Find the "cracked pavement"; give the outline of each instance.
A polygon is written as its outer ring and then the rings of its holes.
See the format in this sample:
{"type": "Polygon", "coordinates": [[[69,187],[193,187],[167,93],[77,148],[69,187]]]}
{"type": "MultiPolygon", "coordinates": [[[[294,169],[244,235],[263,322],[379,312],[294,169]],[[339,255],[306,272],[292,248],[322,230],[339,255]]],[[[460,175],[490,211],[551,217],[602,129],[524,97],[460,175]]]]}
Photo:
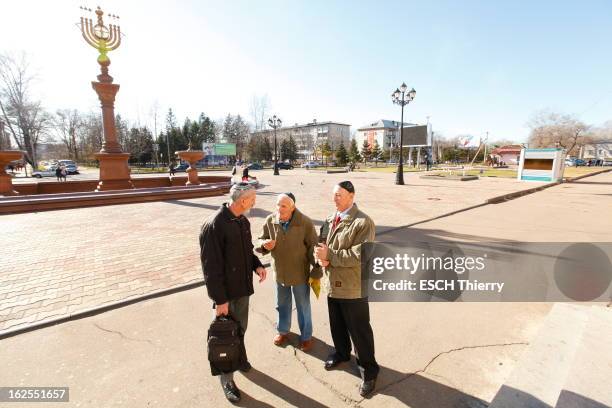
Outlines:
{"type": "MultiPolygon", "coordinates": [[[[323,368],[323,361],[332,348],[325,299],[313,300],[314,346],[310,353],[299,351],[297,334],[291,335],[289,344],[283,347],[273,346],[275,311],[272,296],[272,282],[268,280],[257,287],[250,304],[250,320],[246,340],[249,359],[255,368],[247,374],[236,374],[236,383],[244,395],[240,406],[281,407],[285,406],[344,407],[399,406],[426,407],[460,406],[478,408],[486,406],[537,328],[537,322],[548,311],[548,304],[490,304],[483,313],[482,304],[380,303],[370,305],[379,363],[381,367],[376,394],[363,400],[358,394],[359,376],[354,359],[329,372],[323,368]]],[[[151,406],[166,407],[227,406],[217,378],[211,376],[206,358],[204,337],[213,312],[202,287],[142,302],[83,319],[73,321],[2,340],[0,359],[6,364],[0,375],[0,385],[9,386],[51,384],[70,387],[70,403],[57,406],[151,406]]]]}
{"type": "MultiPolygon", "coordinates": [[[[312,351],[306,354],[297,349],[297,335],[291,336],[291,345],[277,347],[272,344],[275,317],[273,282],[269,279],[257,287],[250,304],[251,315],[246,339],[249,358],[254,368],[248,374],[236,374],[236,383],[244,395],[240,406],[257,407],[371,407],[386,406],[482,408],[486,406],[507,378],[521,354],[536,333],[551,305],[544,303],[370,303],[370,311],[375,337],[377,359],[381,367],[376,394],[363,400],[358,393],[359,379],[354,360],[328,373],[322,363],[332,348],[325,299],[312,300],[315,343],[312,351]]],[[[144,406],[159,407],[230,406],[225,400],[217,378],[211,377],[205,350],[205,334],[212,315],[211,305],[202,286],[195,289],[141,302],[100,314],[0,340],[0,386],[70,386],[70,402],[44,406],[77,407],[144,406]]],[[[429,237],[462,240],[502,239],[523,240],[527,233],[531,241],[555,241],[559,235],[569,231],[574,241],[596,242],[610,240],[611,220],[598,217],[611,201],[604,195],[612,179],[609,172],[578,183],[553,187],[538,193],[504,203],[483,207],[386,234],[385,240],[419,240],[429,237]],[[569,198],[581,208],[580,217],[570,217],[572,210],[563,203],[569,198]],[[486,228],[501,219],[513,221],[502,229],[486,228]]],[[[389,214],[385,225],[391,226],[393,212],[380,208],[389,214]]],[[[294,313],[293,330],[297,326],[294,313]]]]}

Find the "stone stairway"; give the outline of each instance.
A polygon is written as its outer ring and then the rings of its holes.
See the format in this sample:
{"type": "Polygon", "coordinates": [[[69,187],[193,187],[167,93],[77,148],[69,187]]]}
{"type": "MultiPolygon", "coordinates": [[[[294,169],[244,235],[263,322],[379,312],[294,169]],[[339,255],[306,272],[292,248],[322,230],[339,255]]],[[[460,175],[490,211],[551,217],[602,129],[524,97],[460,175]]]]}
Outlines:
{"type": "Polygon", "coordinates": [[[612,309],[599,306],[583,306],[559,303],[554,305],[537,334],[523,354],[512,373],[491,402],[489,408],[584,408],[599,408],[612,407],[612,309]]]}

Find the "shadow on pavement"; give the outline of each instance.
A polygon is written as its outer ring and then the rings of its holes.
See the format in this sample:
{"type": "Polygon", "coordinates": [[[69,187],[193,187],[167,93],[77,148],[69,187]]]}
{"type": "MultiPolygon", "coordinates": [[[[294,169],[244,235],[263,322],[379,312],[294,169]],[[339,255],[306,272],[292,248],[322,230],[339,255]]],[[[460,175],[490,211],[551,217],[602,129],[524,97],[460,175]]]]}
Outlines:
{"type": "Polygon", "coordinates": [[[190,202],[182,200],[167,200],[163,202],[165,202],[171,204],[179,205],[182,206],[198,208],[202,208],[214,210],[218,210],[220,206],[221,205],[211,205],[202,203],[198,203],[190,202]]]}
{"type": "MultiPolygon", "coordinates": [[[[248,373],[244,374],[245,377],[262,388],[266,389],[270,393],[282,399],[293,406],[304,407],[325,408],[326,406],[301,393],[300,393],[262,372],[254,368],[252,368],[248,373]]],[[[244,400],[245,406],[258,406],[267,407],[272,406],[253,400],[254,404],[244,400]]]]}
{"type": "MultiPolygon", "coordinates": [[[[395,398],[402,403],[413,408],[429,408],[433,407],[440,408],[450,407],[473,408],[484,408],[488,406],[487,402],[449,386],[436,382],[417,373],[404,373],[381,365],[375,392],[368,399],[380,394],[387,395],[395,398]]],[[[313,348],[308,354],[324,362],[333,351],[333,347],[313,336],[314,343],[313,348]]],[[[341,364],[335,369],[355,375],[357,381],[360,381],[359,373],[354,357],[350,362],[341,364]]]]}

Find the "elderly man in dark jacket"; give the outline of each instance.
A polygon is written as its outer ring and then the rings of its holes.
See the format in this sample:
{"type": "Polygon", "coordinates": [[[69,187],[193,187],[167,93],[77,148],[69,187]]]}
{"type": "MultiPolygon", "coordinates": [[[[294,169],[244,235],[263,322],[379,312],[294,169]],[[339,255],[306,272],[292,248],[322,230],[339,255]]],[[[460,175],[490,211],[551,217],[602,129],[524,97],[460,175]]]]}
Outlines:
{"type": "MultiPolygon", "coordinates": [[[[254,293],[253,284],[253,273],[258,274],[260,283],[265,280],[267,272],[258,258],[253,252],[253,247],[249,221],[243,214],[254,206],[256,199],[255,189],[247,183],[237,183],[230,189],[230,204],[225,204],[203,224],[199,238],[201,250],[201,262],[206,286],[209,297],[213,300],[217,316],[230,314],[241,325],[243,336],[246,331],[248,323],[248,313],[249,297],[254,293]]],[[[221,373],[220,379],[226,398],[233,403],[239,402],[241,397],[240,393],[233,380],[233,373],[221,373]]],[[[247,371],[251,368],[246,356],[246,350],[243,345],[241,371],[247,371]]]]}

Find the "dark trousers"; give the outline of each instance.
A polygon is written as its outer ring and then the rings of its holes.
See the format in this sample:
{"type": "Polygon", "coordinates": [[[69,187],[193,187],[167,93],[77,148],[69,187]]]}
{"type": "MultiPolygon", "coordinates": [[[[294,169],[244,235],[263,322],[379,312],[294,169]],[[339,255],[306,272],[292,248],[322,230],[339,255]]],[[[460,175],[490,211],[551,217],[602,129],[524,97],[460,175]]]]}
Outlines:
{"type": "Polygon", "coordinates": [[[328,308],[331,333],[336,352],[336,358],[343,360],[349,360],[351,352],[351,339],[354,345],[357,363],[363,380],[368,381],[376,378],[379,371],[379,367],[375,359],[374,339],[372,329],[370,324],[369,307],[367,299],[336,299],[328,297],[328,308]]]}

